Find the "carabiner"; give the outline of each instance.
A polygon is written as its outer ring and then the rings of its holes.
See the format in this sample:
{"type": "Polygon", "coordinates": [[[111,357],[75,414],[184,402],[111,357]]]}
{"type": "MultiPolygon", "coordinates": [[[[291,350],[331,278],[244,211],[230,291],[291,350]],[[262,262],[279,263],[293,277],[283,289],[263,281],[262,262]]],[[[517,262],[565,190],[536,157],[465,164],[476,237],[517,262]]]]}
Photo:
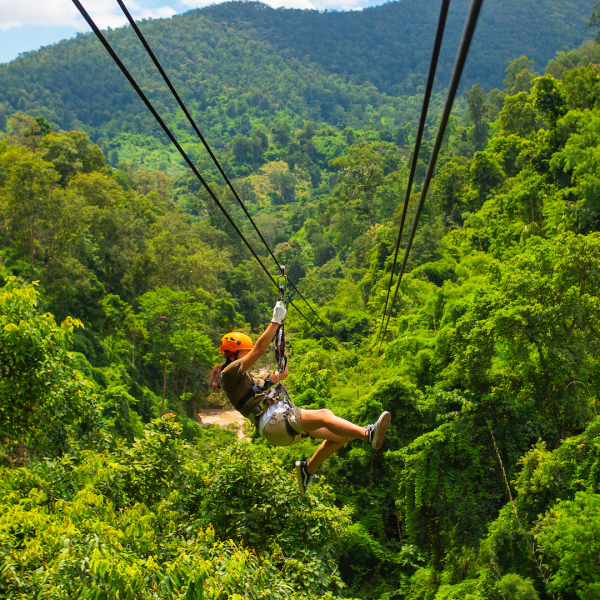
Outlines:
{"type": "Polygon", "coordinates": [[[287,297],[288,280],[285,271],[285,266],[280,264],[281,275],[278,276],[276,281],[280,296],[280,298],[284,303],[287,307],[289,303],[289,299],[287,297]]]}
{"type": "MultiPolygon", "coordinates": [[[[275,356],[280,376],[285,369],[285,326],[283,322],[277,330],[274,341],[275,343],[275,356]]],[[[289,298],[287,294],[288,288],[288,278],[287,278],[284,265],[280,265],[280,270],[281,274],[278,276],[276,281],[280,296],[280,299],[284,304],[287,310],[289,304],[289,298]]]]}

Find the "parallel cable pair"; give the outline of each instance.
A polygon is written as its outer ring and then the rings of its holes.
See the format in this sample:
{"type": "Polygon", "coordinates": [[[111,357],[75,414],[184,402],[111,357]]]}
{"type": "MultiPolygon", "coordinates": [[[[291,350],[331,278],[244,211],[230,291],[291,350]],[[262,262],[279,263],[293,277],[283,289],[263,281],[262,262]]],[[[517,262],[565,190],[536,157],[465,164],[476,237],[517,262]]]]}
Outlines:
{"type": "MultiPolygon", "coordinates": [[[[240,206],[254,228],[260,239],[281,273],[281,265],[250,214],[223,168],[199,129],[195,121],[188,110],[152,49],[123,1],[124,0],[116,0],[138,38],[144,47],[187,119],[208,153],[240,206]]],[[[294,290],[305,303],[317,318],[330,332],[337,339],[335,334],[323,319],[317,313],[291,280],[287,279],[294,290]]]]}
{"type": "MultiPolygon", "coordinates": [[[[203,177],[156,110],[111,46],[79,0],[72,0],[75,5],[94,32],[111,57],[115,62],[146,106],[197,178],[207,191],[230,224],[276,287],[277,282],[256,253],[203,177]]],[[[331,343],[331,339],[320,331],[303,313],[292,301],[292,305],[314,330],[331,343]]]]}
{"type": "Polygon", "coordinates": [[[400,245],[404,227],[418,160],[431,97],[447,18],[450,2],[450,0],[442,0],[436,35],[430,65],[429,71],[420,119],[411,164],[405,199],[396,243],[394,256],[382,319],[378,336],[381,337],[387,312],[387,308],[394,277],[400,245]]]}
{"type": "Polygon", "coordinates": [[[385,337],[393,309],[415,236],[421,214],[427,195],[441,147],[448,122],[450,117],[453,104],[460,82],[475,30],[483,0],[472,0],[467,17],[455,63],[439,127],[423,184],[415,216],[405,250],[402,264],[387,318],[379,343],[380,349],[385,337]]]}

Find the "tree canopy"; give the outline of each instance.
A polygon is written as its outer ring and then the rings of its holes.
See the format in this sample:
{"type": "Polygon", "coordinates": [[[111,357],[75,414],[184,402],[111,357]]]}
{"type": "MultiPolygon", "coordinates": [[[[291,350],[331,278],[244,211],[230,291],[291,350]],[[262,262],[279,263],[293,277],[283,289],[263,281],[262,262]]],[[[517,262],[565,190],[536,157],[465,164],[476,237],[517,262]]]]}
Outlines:
{"type": "MultiPolygon", "coordinates": [[[[251,430],[200,425],[203,409],[229,406],[226,398],[208,386],[208,371],[219,361],[218,344],[225,331],[238,330],[256,338],[265,328],[278,293],[201,185],[179,166],[155,164],[165,150],[138,113],[83,130],[61,130],[50,108],[47,116],[11,111],[0,144],[0,546],[0,595],[7,598],[323,598],[423,600],[587,600],[598,596],[599,466],[600,201],[597,168],[600,139],[600,47],[593,41],[558,52],[540,76],[520,49],[508,58],[503,89],[486,90],[485,81],[473,82],[453,112],[381,352],[377,342],[391,271],[415,133],[414,121],[350,97],[347,112],[358,116],[350,123],[279,107],[266,116],[275,95],[224,95],[198,112],[219,126],[222,156],[245,206],[288,273],[339,341],[327,340],[293,309],[287,317],[291,375],[286,383],[300,409],[326,408],[364,425],[388,409],[393,419],[381,452],[353,440],[322,467],[320,480],[303,499],[297,491],[293,463],[313,452],[317,442],[305,438],[297,446],[275,449],[251,430]]],[[[270,259],[243,211],[212,171],[215,193],[267,265],[270,259]]],[[[438,126],[434,118],[428,123],[407,210],[410,225],[438,126]]],[[[63,45],[69,52],[94,47],[86,36],[63,45]]],[[[190,14],[194,20],[234,10],[228,5],[190,14]]],[[[284,71],[282,87],[295,108],[296,91],[284,71]]],[[[206,41],[235,54],[217,30],[206,41]]],[[[349,16],[294,13],[294,18],[344,19],[349,16]]],[[[208,163],[187,139],[201,169],[208,163]]],[[[273,356],[266,354],[259,367],[272,367],[273,356]]],[[[110,33],[126,45],[127,31],[110,33]]],[[[284,18],[267,8],[265,20],[284,18]]],[[[237,16],[259,7],[248,3],[237,16]]],[[[316,87],[305,97],[320,98],[316,87]]]]}

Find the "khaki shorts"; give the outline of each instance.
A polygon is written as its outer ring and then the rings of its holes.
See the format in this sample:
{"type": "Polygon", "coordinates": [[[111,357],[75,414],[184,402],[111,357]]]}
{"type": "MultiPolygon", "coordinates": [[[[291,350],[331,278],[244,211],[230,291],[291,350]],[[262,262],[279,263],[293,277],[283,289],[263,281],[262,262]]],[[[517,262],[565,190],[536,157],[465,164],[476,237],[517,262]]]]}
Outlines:
{"type": "Polygon", "coordinates": [[[301,440],[302,436],[307,437],[301,425],[301,410],[294,406],[286,412],[278,412],[273,415],[263,429],[263,437],[272,444],[276,446],[287,446],[296,444],[301,440]],[[285,420],[286,415],[289,424],[296,434],[292,437],[288,432],[286,427],[285,420]]]}

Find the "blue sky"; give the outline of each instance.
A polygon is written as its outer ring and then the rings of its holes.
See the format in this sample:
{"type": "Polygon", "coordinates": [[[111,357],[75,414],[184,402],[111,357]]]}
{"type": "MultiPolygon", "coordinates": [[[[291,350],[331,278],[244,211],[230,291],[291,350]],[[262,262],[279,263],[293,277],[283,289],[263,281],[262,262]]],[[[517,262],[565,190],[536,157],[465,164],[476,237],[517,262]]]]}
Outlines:
{"type": "MultiPolygon", "coordinates": [[[[20,53],[39,48],[73,36],[78,32],[90,31],[70,0],[0,0],[0,62],[8,62],[20,53]]],[[[215,3],[220,0],[125,0],[128,8],[136,18],[152,18],[167,17],[192,9],[215,3]]],[[[381,4],[383,0],[261,0],[274,7],[304,8],[346,10],[359,10],[366,7],[381,4]]],[[[125,20],[115,0],[82,0],[83,4],[100,27],[117,27],[124,24],[125,20]]]]}

